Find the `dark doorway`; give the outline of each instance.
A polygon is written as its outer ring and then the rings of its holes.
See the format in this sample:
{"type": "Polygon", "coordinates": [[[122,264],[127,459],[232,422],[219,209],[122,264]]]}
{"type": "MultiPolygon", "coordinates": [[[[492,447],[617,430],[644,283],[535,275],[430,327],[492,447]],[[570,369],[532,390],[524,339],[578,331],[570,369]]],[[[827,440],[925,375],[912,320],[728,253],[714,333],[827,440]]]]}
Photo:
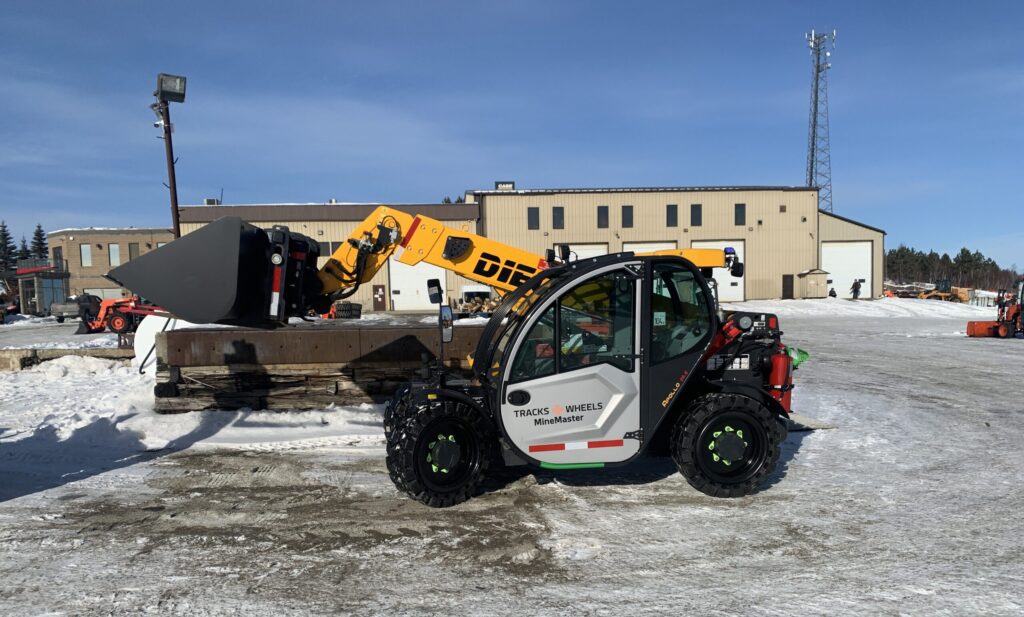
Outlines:
{"type": "Polygon", "coordinates": [[[382,311],[386,310],[386,306],[385,289],[384,285],[373,285],[373,311],[382,311]]]}
{"type": "Polygon", "coordinates": [[[784,274],[782,280],[782,299],[794,299],[794,276],[790,274],[784,274]]]}

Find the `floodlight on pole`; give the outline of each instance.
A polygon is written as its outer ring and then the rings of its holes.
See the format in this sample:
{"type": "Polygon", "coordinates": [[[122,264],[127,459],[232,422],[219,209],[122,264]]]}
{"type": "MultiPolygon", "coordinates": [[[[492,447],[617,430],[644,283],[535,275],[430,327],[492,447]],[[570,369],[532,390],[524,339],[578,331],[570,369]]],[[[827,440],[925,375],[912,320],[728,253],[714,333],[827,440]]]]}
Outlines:
{"type": "Polygon", "coordinates": [[[168,170],[168,185],[170,196],[174,238],[180,237],[180,227],[178,209],[178,199],[176,187],[175,161],[173,153],[172,133],[173,127],[170,120],[169,109],[169,102],[183,103],[185,99],[186,85],[186,77],[161,73],[157,77],[157,87],[153,94],[157,100],[151,107],[160,120],[154,126],[162,127],[168,170]]]}

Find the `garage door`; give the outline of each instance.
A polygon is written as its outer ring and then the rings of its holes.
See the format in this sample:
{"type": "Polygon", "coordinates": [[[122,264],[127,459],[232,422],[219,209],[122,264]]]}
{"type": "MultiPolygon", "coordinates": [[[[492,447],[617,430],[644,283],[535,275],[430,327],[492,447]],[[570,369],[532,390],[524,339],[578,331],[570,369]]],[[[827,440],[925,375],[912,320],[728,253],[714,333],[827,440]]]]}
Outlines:
{"type": "Polygon", "coordinates": [[[444,286],[445,278],[445,271],[440,267],[423,262],[412,266],[399,262],[393,258],[388,260],[389,266],[389,278],[391,293],[391,309],[398,311],[418,311],[431,310],[435,307],[430,303],[427,288],[427,281],[432,278],[439,279],[444,286]]]}
{"type": "Polygon", "coordinates": [[[631,251],[635,253],[645,253],[666,250],[673,250],[677,248],[675,240],[670,242],[628,242],[623,244],[623,251],[631,251]]]}
{"type": "MultiPolygon", "coordinates": [[[[608,255],[608,245],[605,243],[596,243],[594,244],[570,244],[571,258],[577,260],[581,260],[594,257],[608,255]]],[[[557,246],[556,248],[556,253],[557,255],[557,246]]]]}
{"type": "Polygon", "coordinates": [[[848,298],[852,297],[850,290],[855,279],[861,281],[861,297],[871,297],[872,283],[872,241],[860,241],[856,242],[822,242],[822,249],[821,269],[828,272],[828,285],[830,289],[834,288],[839,298],[848,298]]]}
{"type": "MultiPolygon", "coordinates": [[[[718,283],[719,300],[725,302],[736,302],[745,300],[745,290],[744,279],[733,277],[726,268],[715,268],[712,273],[714,278],[718,283]]],[[[733,240],[731,241],[692,241],[691,248],[714,249],[723,249],[729,247],[734,248],[740,261],[745,263],[744,240],[733,240]]]]}

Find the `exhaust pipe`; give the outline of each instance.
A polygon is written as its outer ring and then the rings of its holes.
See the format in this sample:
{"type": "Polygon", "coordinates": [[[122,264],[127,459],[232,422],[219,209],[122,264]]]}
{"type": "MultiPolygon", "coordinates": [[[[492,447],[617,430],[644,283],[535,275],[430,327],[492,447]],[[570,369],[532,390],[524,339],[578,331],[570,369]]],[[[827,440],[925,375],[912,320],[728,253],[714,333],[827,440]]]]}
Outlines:
{"type": "Polygon", "coordinates": [[[291,233],[287,227],[277,226],[269,230],[263,230],[236,217],[224,217],[195,231],[113,269],[105,277],[166,310],[178,318],[194,323],[235,325],[264,328],[285,324],[290,316],[304,316],[311,306],[319,304],[321,286],[316,273],[320,247],[306,236],[291,233]]]}

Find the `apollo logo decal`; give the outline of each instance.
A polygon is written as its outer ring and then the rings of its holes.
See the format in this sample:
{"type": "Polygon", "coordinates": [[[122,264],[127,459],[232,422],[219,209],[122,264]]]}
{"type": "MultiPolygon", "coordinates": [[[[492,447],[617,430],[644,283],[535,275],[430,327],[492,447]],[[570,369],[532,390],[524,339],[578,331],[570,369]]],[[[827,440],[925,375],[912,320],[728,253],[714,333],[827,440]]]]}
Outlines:
{"type": "Polygon", "coordinates": [[[668,406],[680,389],[688,376],[688,371],[684,371],[684,372],[673,386],[671,390],[663,400],[662,403],[663,408],[667,408],[668,406]]]}
{"type": "Polygon", "coordinates": [[[473,273],[484,278],[496,278],[497,282],[518,286],[526,282],[531,276],[537,272],[538,268],[519,263],[509,259],[502,260],[499,256],[485,252],[483,252],[474,267],[473,273]]]}

